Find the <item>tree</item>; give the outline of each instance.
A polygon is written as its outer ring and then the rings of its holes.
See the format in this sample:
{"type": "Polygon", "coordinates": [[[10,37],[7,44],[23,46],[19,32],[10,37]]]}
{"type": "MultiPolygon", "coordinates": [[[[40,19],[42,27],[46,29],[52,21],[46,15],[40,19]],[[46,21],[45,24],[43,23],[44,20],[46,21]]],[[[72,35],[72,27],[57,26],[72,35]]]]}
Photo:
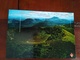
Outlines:
{"type": "Polygon", "coordinates": [[[46,33],[52,35],[47,39],[50,40],[62,40],[62,38],[64,35],[64,33],[61,27],[59,26],[55,26],[53,27],[49,27],[45,28],[46,33]]]}
{"type": "Polygon", "coordinates": [[[70,42],[59,41],[55,41],[51,43],[50,46],[46,46],[48,47],[44,46],[42,47],[41,51],[41,55],[39,55],[43,58],[70,58],[70,53],[73,53],[75,58],[75,45],[74,44],[70,42]]]}

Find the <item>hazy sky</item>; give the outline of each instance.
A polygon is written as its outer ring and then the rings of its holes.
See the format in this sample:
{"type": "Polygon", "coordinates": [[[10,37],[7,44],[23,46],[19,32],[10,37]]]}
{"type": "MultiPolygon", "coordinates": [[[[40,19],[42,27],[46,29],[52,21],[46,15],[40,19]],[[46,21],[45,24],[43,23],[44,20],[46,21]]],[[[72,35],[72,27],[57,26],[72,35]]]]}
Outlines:
{"type": "Polygon", "coordinates": [[[74,13],[64,12],[54,12],[42,11],[38,11],[24,10],[9,10],[9,14],[8,16],[9,20],[10,18],[14,19],[18,18],[19,20],[19,18],[23,19],[30,18],[48,18],[57,17],[62,19],[66,19],[71,20],[69,19],[74,20],[74,13]]]}

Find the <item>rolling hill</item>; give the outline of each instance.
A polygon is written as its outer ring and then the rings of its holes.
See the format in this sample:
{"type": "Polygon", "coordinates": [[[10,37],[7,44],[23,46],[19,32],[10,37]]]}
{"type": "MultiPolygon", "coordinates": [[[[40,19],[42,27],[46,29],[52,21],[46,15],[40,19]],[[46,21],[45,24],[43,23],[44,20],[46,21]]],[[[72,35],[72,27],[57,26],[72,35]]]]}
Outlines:
{"type": "Polygon", "coordinates": [[[63,28],[63,33],[64,31],[65,35],[62,40],[62,41],[71,42],[74,44],[75,44],[75,36],[71,33],[64,29],[63,28]]]}

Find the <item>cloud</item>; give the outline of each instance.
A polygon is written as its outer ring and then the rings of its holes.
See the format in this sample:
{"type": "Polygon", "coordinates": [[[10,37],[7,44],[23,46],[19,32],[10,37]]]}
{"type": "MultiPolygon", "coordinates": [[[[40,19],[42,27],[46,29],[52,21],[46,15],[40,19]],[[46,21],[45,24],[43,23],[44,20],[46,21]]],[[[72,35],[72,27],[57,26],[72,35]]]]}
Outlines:
{"type": "Polygon", "coordinates": [[[63,19],[70,19],[74,20],[74,13],[62,12],[53,12],[41,11],[37,11],[25,10],[9,10],[9,18],[16,18],[14,19],[19,18],[25,18],[23,19],[30,18],[51,18],[55,16],[60,18],[63,19]]]}

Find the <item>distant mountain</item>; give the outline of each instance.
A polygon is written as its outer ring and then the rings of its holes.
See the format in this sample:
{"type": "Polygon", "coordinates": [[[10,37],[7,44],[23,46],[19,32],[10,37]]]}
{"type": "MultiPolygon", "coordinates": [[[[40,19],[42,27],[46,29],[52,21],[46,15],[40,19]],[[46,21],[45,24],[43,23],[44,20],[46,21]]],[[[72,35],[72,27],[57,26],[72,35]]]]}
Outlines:
{"type": "Polygon", "coordinates": [[[49,23],[54,24],[69,24],[73,22],[72,20],[62,19],[61,19],[57,17],[53,17],[49,19],[47,19],[48,24],[49,23]]]}
{"type": "Polygon", "coordinates": [[[69,24],[73,23],[73,20],[61,19],[57,17],[53,17],[49,19],[44,19],[46,20],[35,25],[36,26],[49,26],[60,25],[69,24]]]}
{"type": "MultiPolygon", "coordinates": [[[[53,17],[48,19],[44,19],[38,18],[40,19],[34,18],[28,18],[24,20],[21,20],[21,26],[23,27],[27,27],[40,26],[51,26],[58,25],[69,24],[73,23],[73,20],[61,19],[57,17],[53,17]]],[[[11,21],[8,23],[12,23],[13,25],[17,25],[20,26],[18,25],[20,22],[20,20],[14,20],[16,19],[12,20],[8,20],[11,21]]]]}
{"type": "Polygon", "coordinates": [[[44,21],[45,20],[39,19],[34,19],[28,18],[30,19],[27,19],[21,22],[23,28],[24,27],[30,27],[34,26],[34,25],[44,21]]]}

